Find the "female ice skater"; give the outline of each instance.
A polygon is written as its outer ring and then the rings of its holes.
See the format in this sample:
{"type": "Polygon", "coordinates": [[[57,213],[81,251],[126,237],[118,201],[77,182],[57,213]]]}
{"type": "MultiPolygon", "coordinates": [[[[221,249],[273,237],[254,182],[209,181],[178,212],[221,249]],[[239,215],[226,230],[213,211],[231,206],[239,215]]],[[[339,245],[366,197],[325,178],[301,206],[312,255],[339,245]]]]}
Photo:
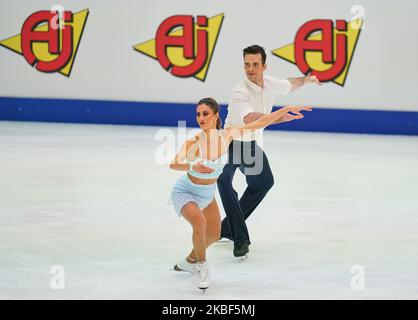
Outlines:
{"type": "Polygon", "coordinates": [[[193,229],[192,241],[193,248],[185,260],[175,265],[174,269],[178,271],[188,271],[197,274],[198,289],[206,290],[209,286],[209,267],[206,258],[206,250],[211,244],[219,239],[221,226],[220,213],[217,203],[214,197],[217,184],[217,178],[222,172],[227,160],[228,147],[232,139],[243,135],[251,130],[261,129],[266,127],[285,116],[287,120],[304,118],[300,111],[312,111],[310,107],[287,106],[264,116],[255,121],[240,127],[230,127],[226,129],[221,129],[221,121],[219,117],[219,105],[213,98],[204,98],[198,102],[196,110],[196,120],[202,130],[191,139],[186,141],[171,163],[170,169],[187,172],[176,181],[171,193],[171,198],[177,214],[184,217],[191,225],[193,229]]]}

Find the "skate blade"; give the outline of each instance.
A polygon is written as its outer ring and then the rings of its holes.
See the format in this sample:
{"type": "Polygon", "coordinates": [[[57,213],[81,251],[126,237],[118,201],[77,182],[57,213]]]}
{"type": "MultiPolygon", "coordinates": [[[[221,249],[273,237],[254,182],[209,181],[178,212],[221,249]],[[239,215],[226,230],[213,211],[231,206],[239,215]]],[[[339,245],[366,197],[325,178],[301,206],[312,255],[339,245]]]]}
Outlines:
{"type": "Polygon", "coordinates": [[[247,260],[248,260],[248,256],[246,253],[246,255],[238,257],[237,258],[238,262],[243,262],[247,260]]]}
{"type": "Polygon", "coordinates": [[[201,291],[202,295],[205,295],[208,288],[209,287],[205,288],[199,288],[201,291]]]}
{"type": "Polygon", "coordinates": [[[172,268],[168,270],[178,272],[185,273],[194,274],[194,272],[193,271],[185,270],[180,268],[176,265],[172,268]]]}
{"type": "Polygon", "coordinates": [[[214,243],[220,244],[231,243],[234,241],[227,238],[222,238],[218,240],[214,243]]]}

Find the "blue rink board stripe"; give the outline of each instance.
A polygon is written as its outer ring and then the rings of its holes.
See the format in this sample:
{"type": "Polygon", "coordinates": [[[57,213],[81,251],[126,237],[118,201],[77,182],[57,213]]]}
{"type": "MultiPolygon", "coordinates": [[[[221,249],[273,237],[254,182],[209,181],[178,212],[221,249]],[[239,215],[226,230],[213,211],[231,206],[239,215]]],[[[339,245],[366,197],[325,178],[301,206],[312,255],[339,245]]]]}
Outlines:
{"type": "MultiPolygon", "coordinates": [[[[139,125],[176,126],[178,121],[186,121],[188,127],[196,127],[194,104],[180,103],[132,102],[124,101],[57,99],[0,97],[0,120],[81,123],[139,125]]],[[[303,120],[271,126],[267,129],[274,130],[355,133],[387,134],[418,135],[418,112],[371,110],[323,108],[315,108],[313,112],[307,113],[303,120]]],[[[224,104],[221,108],[221,117],[223,121],[226,116],[226,108],[224,104]]]]}

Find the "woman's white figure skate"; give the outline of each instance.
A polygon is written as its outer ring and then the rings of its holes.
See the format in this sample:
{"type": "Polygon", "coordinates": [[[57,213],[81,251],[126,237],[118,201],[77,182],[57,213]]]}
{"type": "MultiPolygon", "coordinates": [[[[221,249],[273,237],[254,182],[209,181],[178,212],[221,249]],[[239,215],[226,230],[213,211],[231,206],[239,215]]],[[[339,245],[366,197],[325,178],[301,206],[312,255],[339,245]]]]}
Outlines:
{"type": "Polygon", "coordinates": [[[196,262],[192,262],[190,261],[186,258],[179,262],[174,266],[174,270],[176,271],[185,272],[189,272],[193,274],[196,273],[196,262]]]}
{"type": "Polygon", "coordinates": [[[203,261],[205,262],[196,262],[196,271],[198,288],[204,291],[203,292],[204,294],[206,291],[209,287],[210,275],[209,266],[207,261],[203,261]]]}

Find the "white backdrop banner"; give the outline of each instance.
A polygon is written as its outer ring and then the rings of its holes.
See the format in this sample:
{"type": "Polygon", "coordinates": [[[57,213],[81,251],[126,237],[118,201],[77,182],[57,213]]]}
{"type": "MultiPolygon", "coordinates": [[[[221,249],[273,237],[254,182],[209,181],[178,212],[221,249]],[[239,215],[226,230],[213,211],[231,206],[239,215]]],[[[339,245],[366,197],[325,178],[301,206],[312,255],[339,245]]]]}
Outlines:
{"type": "Polygon", "coordinates": [[[164,0],[118,1],[78,0],[66,1],[17,1],[1,0],[0,5],[0,96],[13,97],[82,99],[193,103],[206,96],[214,97],[221,103],[227,104],[232,87],[244,78],[242,51],[244,47],[254,44],[262,45],[267,53],[267,74],[280,78],[297,77],[312,71],[325,83],[323,87],[310,86],[280,98],[276,105],[300,104],[326,108],[418,111],[417,73],[418,69],[418,30],[416,23],[418,16],[418,2],[406,0],[392,1],[365,0],[361,2],[325,0],[319,1],[217,1],[172,1],[164,0]]]}

